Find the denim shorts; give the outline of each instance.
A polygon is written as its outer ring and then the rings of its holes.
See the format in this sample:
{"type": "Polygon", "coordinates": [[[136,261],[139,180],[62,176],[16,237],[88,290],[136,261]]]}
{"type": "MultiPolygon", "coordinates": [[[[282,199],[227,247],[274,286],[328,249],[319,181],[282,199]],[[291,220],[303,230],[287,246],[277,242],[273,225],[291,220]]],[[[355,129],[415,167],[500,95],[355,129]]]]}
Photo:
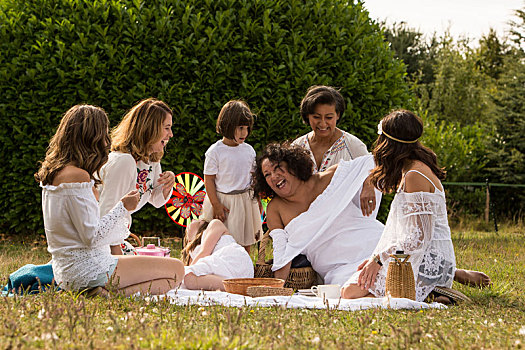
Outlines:
{"type": "Polygon", "coordinates": [[[100,273],[96,278],[96,279],[90,281],[86,287],[87,289],[92,288],[99,287],[104,287],[109,280],[109,279],[112,275],[116,267],[118,262],[118,258],[114,258],[114,262],[109,266],[109,270],[106,272],[100,273]]]}

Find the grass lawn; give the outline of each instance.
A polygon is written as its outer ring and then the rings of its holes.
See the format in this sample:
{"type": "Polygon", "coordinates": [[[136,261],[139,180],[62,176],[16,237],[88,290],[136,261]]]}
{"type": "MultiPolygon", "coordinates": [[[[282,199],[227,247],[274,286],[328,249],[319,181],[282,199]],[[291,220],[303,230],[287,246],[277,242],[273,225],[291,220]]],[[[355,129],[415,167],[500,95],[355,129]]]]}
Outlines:
{"type": "MultiPolygon", "coordinates": [[[[452,229],[458,267],[481,270],[491,276],[495,286],[481,290],[460,285],[453,286],[472,298],[473,303],[457,305],[444,310],[399,311],[381,310],[368,310],[356,312],[321,310],[302,310],[275,308],[241,308],[182,306],[173,306],[166,302],[155,303],[140,299],[114,297],[107,300],[98,297],[90,299],[67,292],[59,293],[48,292],[37,295],[18,297],[1,297],[0,302],[0,348],[178,348],[426,348],[430,349],[455,348],[525,348],[525,232],[523,225],[503,226],[498,234],[481,230],[457,228],[452,229]]],[[[44,237],[9,237],[0,234],[0,277],[5,284],[9,273],[28,263],[41,264],[49,260],[44,237]]],[[[174,248],[171,256],[178,256],[180,243],[166,240],[174,248]]]]}

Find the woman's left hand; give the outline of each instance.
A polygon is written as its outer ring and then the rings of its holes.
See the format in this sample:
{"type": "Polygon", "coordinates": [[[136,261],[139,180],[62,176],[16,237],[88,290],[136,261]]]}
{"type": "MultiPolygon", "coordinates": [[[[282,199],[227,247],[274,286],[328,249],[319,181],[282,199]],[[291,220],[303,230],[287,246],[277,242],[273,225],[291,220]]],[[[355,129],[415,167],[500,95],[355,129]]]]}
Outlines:
{"type": "Polygon", "coordinates": [[[360,196],[360,203],[362,212],[364,216],[370,216],[373,212],[376,206],[375,190],[373,186],[369,181],[368,176],[364,181],[362,190],[360,196]]]}
{"type": "Polygon", "coordinates": [[[162,187],[165,198],[166,197],[170,194],[173,186],[175,182],[175,176],[173,172],[171,171],[168,171],[161,173],[157,182],[158,184],[162,184],[162,187]]]}
{"type": "Polygon", "coordinates": [[[368,289],[374,287],[376,277],[378,272],[381,267],[379,264],[372,259],[368,259],[370,260],[365,261],[358,267],[358,271],[361,270],[358,280],[358,286],[360,286],[362,290],[368,289]]]}

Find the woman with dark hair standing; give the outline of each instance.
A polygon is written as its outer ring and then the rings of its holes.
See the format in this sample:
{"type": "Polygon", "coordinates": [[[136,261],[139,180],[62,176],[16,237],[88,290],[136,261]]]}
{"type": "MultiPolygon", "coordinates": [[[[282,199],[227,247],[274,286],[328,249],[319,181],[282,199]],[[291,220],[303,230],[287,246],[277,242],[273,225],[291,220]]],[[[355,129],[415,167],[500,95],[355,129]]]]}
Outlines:
{"type": "MultiPolygon", "coordinates": [[[[301,102],[300,111],[303,122],[311,127],[312,131],[294,140],[293,144],[301,146],[307,150],[314,164],[313,173],[321,172],[338,163],[342,160],[349,161],[361,156],[369,154],[366,145],[357,137],[337,127],[345,112],[345,101],[338,89],[328,86],[319,85],[310,87],[301,102]]],[[[372,215],[378,204],[373,187],[367,180],[360,195],[361,212],[366,216],[372,215]]]]}

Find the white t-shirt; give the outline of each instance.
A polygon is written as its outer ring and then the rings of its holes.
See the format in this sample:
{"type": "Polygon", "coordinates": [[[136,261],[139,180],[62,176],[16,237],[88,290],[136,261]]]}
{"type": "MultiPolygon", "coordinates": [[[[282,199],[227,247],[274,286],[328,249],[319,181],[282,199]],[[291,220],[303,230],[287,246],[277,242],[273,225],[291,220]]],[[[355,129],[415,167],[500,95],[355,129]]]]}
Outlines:
{"type": "Polygon", "coordinates": [[[205,154],[204,175],[216,175],[215,183],[217,191],[224,193],[247,189],[251,183],[251,172],[255,162],[256,153],[252,146],[246,143],[243,143],[236,146],[226,146],[221,139],[209,147],[205,154]]]}
{"type": "Polygon", "coordinates": [[[101,216],[107,214],[121,199],[125,195],[133,190],[138,190],[142,195],[140,200],[135,210],[128,212],[127,218],[131,226],[131,214],[139,210],[148,202],[157,208],[163,206],[169,198],[164,198],[162,186],[157,187],[157,182],[162,170],[159,162],[145,163],[141,161],[136,161],[130,153],[110,152],[107,163],[101,168],[100,173],[103,184],[98,187],[100,194],[100,198],[99,203],[101,216]]]}

